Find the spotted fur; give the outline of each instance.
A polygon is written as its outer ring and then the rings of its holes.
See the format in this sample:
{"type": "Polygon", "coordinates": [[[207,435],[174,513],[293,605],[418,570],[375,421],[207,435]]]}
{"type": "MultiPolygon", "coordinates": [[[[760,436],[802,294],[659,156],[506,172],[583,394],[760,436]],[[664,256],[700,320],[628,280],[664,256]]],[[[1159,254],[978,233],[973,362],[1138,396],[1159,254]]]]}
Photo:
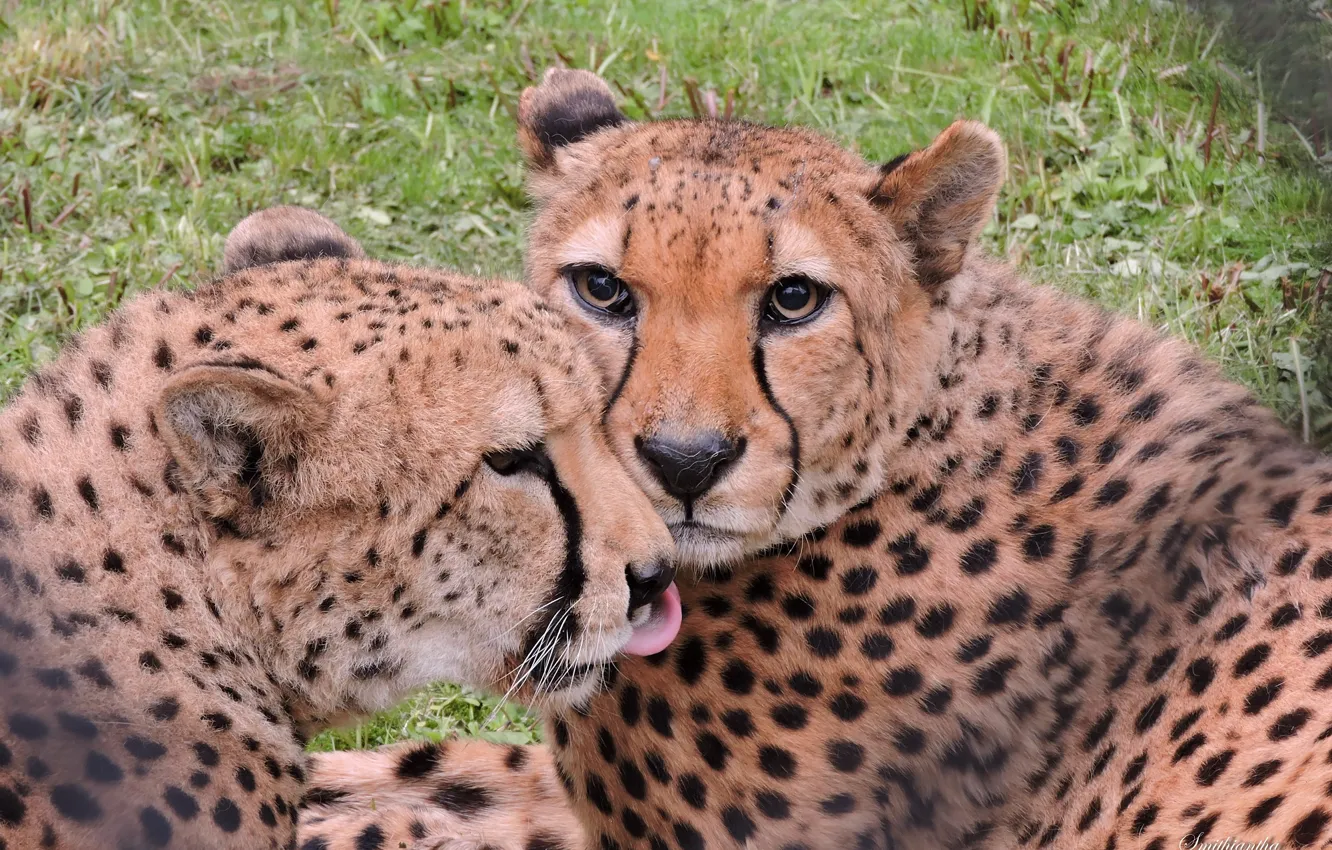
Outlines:
{"type": "MultiPolygon", "coordinates": [[[[586,72],[556,72],[524,99],[523,134],[538,206],[527,264],[528,282],[576,319],[615,393],[605,413],[616,447],[700,571],[680,582],[687,613],[676,645],[655,658],[626,659],[587,710],[550,712],[547,728],[558,774],[592,848],[722,848],[1187,847],[1223,839],[1322,847],[1332,827],[1332,463],[1300,443],[1263,407],[1184,343],[1020,277],[973,246],[1001,181],[1004,157],[995,135],[975,123],[956,123],[928,147],[877,169],[811,132],[718,121],[608,122],[564,146],[532,133],[574,88],[609,92],[586,72]],[[744,457],[694,505],[695,528],[638,457],[633,439],[662,428],[713,428],[749,440],[744,457]],[[834,293],[816,319],[794,328],[766,328],[758,317],[767,287],[793,270],[825,283],[834,293]],[[607,268],[631,287],[639,309],[631,322],[609,319],[585,308],[562,270],[586,263],[607,268]]],[[[489,837],[500,847],[522,847],[523,834],[489,837]]]]}
{"type": "Polygon", "coordinates": [[[236,243],[264,233],[280,261],[234,272],[191,293],[148,292],[75,341],[0,413],[0,848],[277,848],[294,846],[298,805],[307,788],[303,742],[329,723],[390,705],[419,685],[446,677],[562,705],[578,700],[599,681],[601,667],[629,636],[629,579],[659,569],[670,553],[669,535],[614,459],[597,425],[597,382],[562,318],[519,285],[358,259],[280,260],[307,253],[302,245],[273,248],[278,223],[351,240],[313,213],[281,208],[248,220],[228,244],[228,257],[263,254],[236,243]],[[545,442],[542,469],[502,477],[482,461],[487,454],[545,442]]]}

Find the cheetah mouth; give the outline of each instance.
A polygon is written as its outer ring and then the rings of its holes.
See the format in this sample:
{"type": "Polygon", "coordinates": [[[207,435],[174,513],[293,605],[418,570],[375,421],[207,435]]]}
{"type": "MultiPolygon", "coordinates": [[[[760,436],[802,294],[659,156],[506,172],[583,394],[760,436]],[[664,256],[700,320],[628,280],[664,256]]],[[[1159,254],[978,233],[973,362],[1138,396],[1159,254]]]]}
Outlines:
{"type": "Polygon", "coordinates": [[[678,634],[682,623],[682,609],[679,590],[673,581],[659,598],[639,610],[631,623],[632,633],[628,641],[621,651],[627,655],[650,656],[665,650],[678,634]]]}
{"type": "Polygon", "coordinates": [[[533,691],[537,694],[549,696],[563,691],[578,690],[590,680],[602,674],[604,664],[596,663],[571,664],[560,662],[546,662],[537,666],[533,671],[533,691]]]}
{"type": "Polygon", "coordinates": [[[736,534],[725,530],[690,519],[678,522],[668,522],[668,529],[674,538],[678,541],[682,539],[698,544],[711,542],[720,543],[727,542],[735,539],[736,534]]]}

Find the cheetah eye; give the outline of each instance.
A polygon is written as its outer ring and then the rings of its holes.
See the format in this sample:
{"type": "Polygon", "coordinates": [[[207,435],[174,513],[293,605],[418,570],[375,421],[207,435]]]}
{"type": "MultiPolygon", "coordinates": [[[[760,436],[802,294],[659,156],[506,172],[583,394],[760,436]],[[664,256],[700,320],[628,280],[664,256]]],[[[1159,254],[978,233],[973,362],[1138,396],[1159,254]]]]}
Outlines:
{"type": "Polygon", "coordinates": [[[801,323],[816,315],[828,300],[829,292],[828,288],[805,276],[790,276],[779,280],[770,287],[763,317],[769,322],[785,325],[793,325],[801,323]]]}
{"type": "Polygon", "coordinates": [[[633,314],[635,307],[634,299],[627,285],[611,271],[602,266],[571,266],[564,269],[563,273],[578,296],[584,303],[596,311],[617,316],[628,316],[633,314]]]}
{"type": "Polygon", "coordinates": [[[540,474],[545,474],[553,470],[553,465],[545,450],[544,444],[539,443],[534,446],[521,448],[500,450],[487,453],[484,457],[485,463],[498,474],[504,476],[511,476],[525,471],[540,474]]]}

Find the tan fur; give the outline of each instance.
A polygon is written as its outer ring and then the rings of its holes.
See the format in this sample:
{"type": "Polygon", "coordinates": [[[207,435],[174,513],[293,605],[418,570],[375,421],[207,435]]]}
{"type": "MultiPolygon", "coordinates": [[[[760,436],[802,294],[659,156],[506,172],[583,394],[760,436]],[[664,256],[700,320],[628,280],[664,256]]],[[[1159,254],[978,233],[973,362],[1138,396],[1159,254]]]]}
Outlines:
{"type": "Polygon", "coordinates": [[[0,415],[0,848],[290,847],[305,779],[302,742],[329,723],[388,706],[424,683],[451,678],[553,704],[575,703],[596,687],[604,663],[629,638],[627,573],[657,567],[671,552],[667,532],[611,454],[597,424],[601,393],[564,320],[519,285],[364,260],[324,259],[244,269],[189,293],[146,293],[74,341],[0,415]],[[557,480],[524,473],[501,477],[482,461],[485,453],[545,442],[557,480]],[[573,515],[580,519],[580,543],[565,551],[573,515]]]}
{"type": "MultiPolygon", "coordinates": [[[[656,428],[718,427],[748,436],[747,455],[701,501],[697,517],[740,532],[721,542],[676,527],[686,557],[709,567],[679,581],[687,613],[677,644],[657,658],[621,660],[614,683],[583,712],[553,712],[547,722],[557,766],[592,848],[943,848],[964,847],[1191,848],[1206,840],[1324,847],[1332,827],[1332,463],[1295,440],[1276,418],[1184,344],[1041,286],[979,255],[973,244],[1004,167],[994,135],[972,124],[955,125],[928,148],[879,171],[810,132],[719,122],[612,123],[532,160],[538,208],[528,253],[528,282],[576,318],[611,387],[633,363],[607,414],[615,447],[669,524],[679,524],[680,508],[642,468],[633,437],[656,428]],[[607,322],[582,306],[559,270],[592,221],[611,254],[640,307],[632,322],[607,322]],[[763,291],[793,254],[827,261],[834,298],[815,321],[775,333],[757,322],[763,291]],[[784,513],[779,498],[791,479],[789,433],[800,437],[800,481],[784,513]],[[754,351],[760,349],[772,398],[761,389],[754,351]]],[[[559,114],[560,97],[528,97],[559,114]]],[[[495,845],[521,847],[520,833],[495,845]]]]}

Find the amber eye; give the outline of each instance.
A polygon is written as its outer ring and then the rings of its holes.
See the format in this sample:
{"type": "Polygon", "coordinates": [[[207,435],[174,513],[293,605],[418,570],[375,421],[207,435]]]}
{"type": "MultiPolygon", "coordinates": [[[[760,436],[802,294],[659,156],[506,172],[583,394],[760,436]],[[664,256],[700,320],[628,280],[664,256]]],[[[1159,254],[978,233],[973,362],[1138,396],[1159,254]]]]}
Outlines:
{"type": "Polygon", "coordinates": [[[800,323],[810,318],[818,312],[826,301],[829,292],[827,288],[805,276],[791,276],[777,281],[770,289],[763,316],[771,322],[788,325],[800,323]]]}
{"type": "Polygon", "coordinates": [[[544,474],[553,469],[553,465],[545,451],[544,443],[529,447],[500,450],[488,453],[484,457],[486,464],[499,475],[510,476],[524,471],[544,474]]]}
{"type": "Polygon", "coordinates": [[[633,297],[627,285],[609,270],[600,266],[573,266],[565,269],[564,274],[581,300],[590,307],[597,311],[618,316],[632,315],[635,307],[633,297]]]}

